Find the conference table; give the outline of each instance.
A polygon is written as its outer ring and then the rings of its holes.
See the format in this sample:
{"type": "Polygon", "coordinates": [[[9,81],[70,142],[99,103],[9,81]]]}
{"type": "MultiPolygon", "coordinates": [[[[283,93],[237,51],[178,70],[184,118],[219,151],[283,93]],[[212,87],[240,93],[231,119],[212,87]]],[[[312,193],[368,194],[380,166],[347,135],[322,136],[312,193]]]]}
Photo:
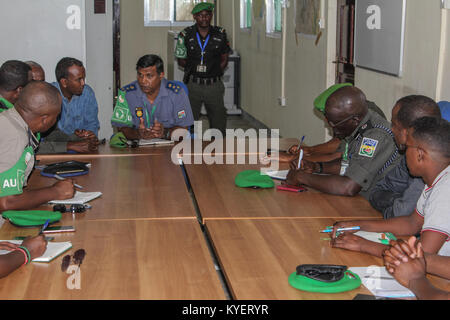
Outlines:
{"type": "MultiPolygon", "coordinates": [[[[264,219],[279,218],[314,218],[318,217],[327,218],[381,218],[381,214],[374,210],[362,196],[348,197],[338,196],[322,193],[309,188],[308,191],[300,193],[276,190],[276,188],[264,189],[240,188],[235,185],[235,178],[241,172],[247,170],[259,170],[262,165],[219,165],[215,164],[209,165],[204,164],[196,165],[185,165],[189,181],[196,199],[203,222],[212,219],[231,219],[254,218],[264,219]]],[[[287,169],[287,164],[280,165],[280,169],[287,169]]],[[[275,182],[276,186],[281,184],[280,180],[275,182]]]]}
{"type": "MultiPolygon", "coordinates": [[[[88,203],[93,207],[82,214],[62,213],[62,219],[54,225],[74,225],[76,232],[54,234],[55,241],[72,241],[73,248],[49,263],[32,263],[15,271],[7,277],[0,280],[0,299],[184,299],[209,299],[213,300],[234,299],[353,299],[357,293],[369,294],[365,287],[341,294],[319,294],[300,291],[288,285],[288,277],[299,264],[316,263],[365,267],[383,264],[380,258],[340,249],[333,249],[318,231],[338,220],[361,219],[380,219],[381,215],[362,197],[343,197],[324,194],[311,189],[301,193],[279,191],[275,188],[267,189],[238,188],[234,182],[236,175],[243,170],[258,170],[265,165],[260,160],[267,152],[265,148],[254,150],[249,139],[240,150],[213,149],[210,142],[201,142],[202,150],[193,148],[181,150],[179,145],[116,149],[104,144],[95,154],[41,155],[39,165],[69,160],[85,161],[92,164],[89,174],[74,178],[83,187],[82,192],[102,191],[102,196],[88,203]],[[60,267],[63,256],[81,248],[85,249],[87,254],[85,260],[78,271],[81,276],[81,289],[70,288],[71,274],[63,273],[60,267]],[[218,158],[247,161],[256,155],[257,163],[248,164],[205,164],[205,150],[218,158]],[[204,163],[198,164],[184,162],[200,155],[204,163]]],[[[7,240],[15,237],[37,234],[38,228],[17,228],[6,221],[0,229],[0,239],[7,240]]],[[[43,176],[36,169],[27,183],[29,189],[51,186],[57,180],[43,176]]],[[[282,139],[266,147],[275,146],[281,150],[298,143],[298,139],[282,139]]],[[[437,278],[438,285],[448,289],[448,282],[437,278]]],[[[216,141],[216,145],[226,146],[229,141],[216,141]]],[[[52,210],[52,206],[44,205],[36,209],[52,210]]],[[[279,169],[287,169],[287,164],[281,164],[279,169]]],[[[196,141],[189,141],[192,148],[196,141]]]]}
{"type": "MultiPolygon", "coordinates": [[[[91,221],[75,219],[72,223],[76,227],[76,232],[55,234],[55,241],[72,241],[73,248],[49,263],[32,263],[15,271],[7,277],[0,280],[0,299],[25,299],[38,300],[53,299],[76,300],[135,300],[139,299],[152,300],[168,299],[187,300],[225,299],[225,295],[213,264],[198,223],[195,219],[125,220],[91,221]],[[79,269],[62,272],[61,263],[64,255],[73,253],[79,249],[84,249],[86,253],[84,260],[79,269]]],[[[10,239],[20,235],[37,235],[37,229],[18,229],[5,222],[0,233],[2,240],[10,239]]]]}

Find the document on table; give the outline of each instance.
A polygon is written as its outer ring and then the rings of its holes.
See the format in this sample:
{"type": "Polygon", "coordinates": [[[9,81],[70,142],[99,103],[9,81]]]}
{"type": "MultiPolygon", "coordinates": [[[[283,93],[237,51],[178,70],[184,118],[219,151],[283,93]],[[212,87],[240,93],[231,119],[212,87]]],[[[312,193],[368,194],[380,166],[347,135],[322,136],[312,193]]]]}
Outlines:
{"type": "Polygon", "coordinates": [[[155,139],[143,139],[139,140],[139,146],[154,145],[163,145],[168,144],[166,145],[174,144],[174,141],[165,139],[153,138],[155,139]]]}
{"type": "Polygon", "coordinates": [[[361,279],[362,283],[373,295],[382,297],[393,298],[406,298],[415,297],[414,293],[407,288],[398,283],[393,276],[388,273],[385,267],[375,266],[371,266],[367,267],[352,267],[348,269],[358,275],[361,279]]]}
{"type": "Polygon", "coordinates": [[[388,232],[383,233],[371,232],[363,231],[359,231],[353,234],[356,235],[366,239],[370,241],[376,242],[388,245],[389,244],[389,240],[396,240],[396,238],[393,234],[388,232]]]}
{"type": "MultiPolygon", "coordinates": [[[[72,243],[70,242],[49,242],[48,241],[46,250],[42,256],[34,259],[33,258],[32,262],[49,262],[71,248],[72,248],[72,243]]],[[[0,242],[8,242],[18,244],[20,245],[23,242],[20,240],[0,240],[0,242]]],[[[11,251],[4,250],[0,250],[0,255],[7,254],[11,252],[11,251]]]]}
{"type": "Polygon", "coordinates": [[[269,171],[263,172],[272,178],[274,179],[281,180],[286,180],[289,170],[282,170],[278,171],[269,171]]]}
{"type": "Polygon", "coordinates": [[[101,196],[103,194],[100,192],[84,192],[76,191],[74,197],[70,199],[62,200],[53,200],[48,203],[53,204],[85,204],[85,203],[97,198],[101,196]]]}

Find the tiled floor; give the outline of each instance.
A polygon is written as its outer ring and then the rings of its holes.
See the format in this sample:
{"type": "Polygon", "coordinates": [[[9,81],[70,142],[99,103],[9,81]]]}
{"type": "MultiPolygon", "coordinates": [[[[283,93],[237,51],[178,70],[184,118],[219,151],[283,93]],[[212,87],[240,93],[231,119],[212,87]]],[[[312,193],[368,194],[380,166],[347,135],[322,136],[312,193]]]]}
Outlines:
{"type": "MultiPolygon", "coordinates": [[[[244,113],[243,115],[231,115],[227,116],[227,129],[243,129],[245,132],[249,129],[253,129],[257,130],[264,129],[268,129],[268,127],[244,113]]],[[[209,127],[209,122],[207,116],[201,116],[200,120],[202,121],[202,130],[204,134],[209,127]]],[[[268,133],[270,136],[270,129],[268,133]]]]}

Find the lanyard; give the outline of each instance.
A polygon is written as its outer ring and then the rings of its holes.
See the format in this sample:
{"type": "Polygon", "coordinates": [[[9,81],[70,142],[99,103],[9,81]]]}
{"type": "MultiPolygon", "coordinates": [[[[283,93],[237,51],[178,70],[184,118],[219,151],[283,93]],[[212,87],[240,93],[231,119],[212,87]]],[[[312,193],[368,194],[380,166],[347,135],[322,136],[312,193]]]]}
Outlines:
{"type": "Polygon", "coordinates": [[[153,122],[153,117],[156,110],[156,105],[153,105],[151,112],[151,115],[149,116],[147,108],[145,108],[146,117],[147,121],[147,128],[150,128],[150,123],[153,122]]]}
{"type": "Polygon", "coordinates": [[[205,49],[208,43],[210,38],[210,34],[208,34],[208,35],[203,46],[202,45],[202,44],[199,33],[197,32],[196,34],[199,46],[200,46],[202,52],[201,53],[201,64],[203,65],[205,49]]]}

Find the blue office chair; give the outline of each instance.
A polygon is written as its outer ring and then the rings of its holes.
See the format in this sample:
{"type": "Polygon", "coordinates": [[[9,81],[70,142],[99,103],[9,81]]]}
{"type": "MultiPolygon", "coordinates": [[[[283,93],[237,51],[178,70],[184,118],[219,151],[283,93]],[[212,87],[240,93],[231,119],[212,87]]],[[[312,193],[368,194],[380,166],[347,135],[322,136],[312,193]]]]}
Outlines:
{"type": "Polygon", "coordinates": [[[448,121],[450,121],[450,102],[448,101],[441,101],[437,103],[441,111],[442,118],[448,121]]]}

